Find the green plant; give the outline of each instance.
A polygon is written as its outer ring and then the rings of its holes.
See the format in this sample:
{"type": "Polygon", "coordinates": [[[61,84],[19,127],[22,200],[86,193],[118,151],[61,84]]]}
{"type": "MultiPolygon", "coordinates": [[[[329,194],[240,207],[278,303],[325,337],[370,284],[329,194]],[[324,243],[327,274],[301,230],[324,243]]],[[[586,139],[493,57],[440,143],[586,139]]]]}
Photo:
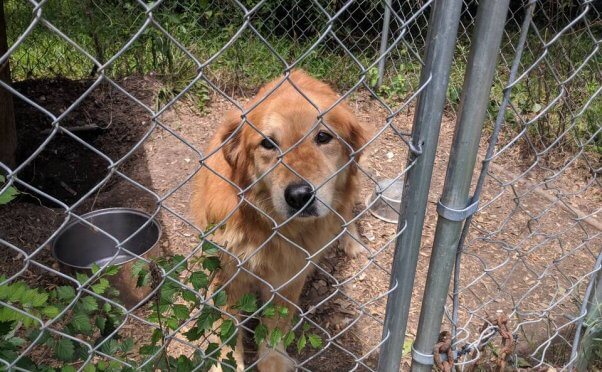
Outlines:
{"type": "Polygon", "coordinates": [[[580,344],[580,348],[576,366],[580,370],[599,370],[602,366],[602,304],[595,300],[595,295],[594,300],[591,304],[587,317],[585,318],[583,326],[585,330],[583,333],[580,344]]]}
{"type": "MultiPolygon", "coordinates": [[[[1,193],[0,194],[0,205],[4,205],[7,204],[13,200],[19,195],[19,191],[13,186],[9,186],[8,188],[1,193]]],[[[5,184],[6,184],[6,180],[5,176],[1,175],[0,176],[0,189],[4,188],[5,184]]]]}
{"type": "MultiPolygon", "coordinates": [[[[23,281],[14,281],[0,285],[0,301],[7,304],[0,306],[0,358],[10,363],[19,359],[16,365],[21,368],[32,370],[53,370],[51,366],[40,363],[28,355],[19,357],[26,346],[33,343],[46,349],[57,364],[62,364],[61,372],[73,370],[69,363],[82,362],[89,358],[89,350],[85,345],[97,345],[100,351],[118,358],[127,359],[135,344],[131,338],[123,338],[115,333],[116,327],[123,321],[124,313],[121,307],[99,300],[100,297],[114,299],[119,293],[111,287],[107,278],[118,273],[118,267],[108,267],[101,274],[99,266],[93,266],[93,273],[98,275],[93,280],[85,274],[77,273],[77,282],[89,288],[90,293],[83,292],[77,293],[73,287],[68,285],[59,286],[52,289],[34,288],[23,281]],[[76,342],[72,339],[77,339],[82,342],[76,342]]],[[[121,362],[108,362],[88,363],[84,371],[121,369],[121,362]]],[[[5,276],[0,276],[0,282],[8,281],[5,276]]]]}
{"type": "Polygon", "coordinates": [[[236,362],[233,355],[239,330],[236,326],[236,313],[249,314],[259,319],[253,338],[257,346],[265,342],[271,348],[282,342],[286,348],[296,343],[296,350],[301,351],[308,345],[313,348],[322,348],[322,340],[320,336],[310,331],[310,325],[292,316],[291,327],[299,329],[298,334],[292,329],[286,332],[279,327],[270,328],[265,324],[264,319],[284,320],[289,317],[288,308],[270,303],[260,305],[254,294],[246,294],[237,299],[233,307],[228,308],[228,295],[224,289],[216,289],[216,278],[221,266],[217,246],[206,239],[202,245],[202,255],[187,260],[182,256],[163,257],[151,263],[140,261],[135,264],[133,272],[140,286],[150,284],[160,287],[151,305],[152,312],[148,319],[158,325],[153,332],[149,343],[140,348],[140,354],[147,356],[154,356],[154,360],[146,364],[147,368],[166,370],[171,369],[180,370],[189,365],[202,365],[201,371],[209,370],[218,360],[222,360],[222,370],[236,370],[236,362]],[[166,335],[179,331],[186,340],[199,346],[199,350],[191,356],[170,356],[166,351],[172,339],[166,335]],[[230,348],[225,352],[220,345],[226,345],[230,348]]]}

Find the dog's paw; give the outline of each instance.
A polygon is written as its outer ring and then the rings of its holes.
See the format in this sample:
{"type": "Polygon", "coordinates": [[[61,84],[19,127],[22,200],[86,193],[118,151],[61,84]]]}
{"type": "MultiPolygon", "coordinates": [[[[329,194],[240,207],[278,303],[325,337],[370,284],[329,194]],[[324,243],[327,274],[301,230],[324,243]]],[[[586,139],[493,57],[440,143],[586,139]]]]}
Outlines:
{"type": "Polygon", "coordinates": [[[294,363],[292,359],[287,355],[280,352],[274,350],[270,350],[267,354],[263,356],[257,365],[259,372],[290,372],[294,371],[294,363]]]}
{"type": "Polygon", "coordinates": [[[350,236],[347,235],[342,238],[341,245],[343,250],[347,256],[351,258],[355,258],[359,256],[362,251],[364,251],[364,249],[361,243],[360,243],[350,236]]]}

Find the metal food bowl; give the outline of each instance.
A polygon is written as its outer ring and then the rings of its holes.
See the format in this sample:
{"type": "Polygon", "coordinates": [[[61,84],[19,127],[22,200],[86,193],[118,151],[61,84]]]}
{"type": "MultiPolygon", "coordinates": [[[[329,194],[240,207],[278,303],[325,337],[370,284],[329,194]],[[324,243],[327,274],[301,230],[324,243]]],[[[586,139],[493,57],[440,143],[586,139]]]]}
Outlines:
{"type": "Polygon", "coordinates": [[[393,223],[397,223],[398,221],[403,189],[403,179],[387,179],[378,182],[372,195],[370,195],[366,201],[366,205],[370,207],[370,213],[376,217],[386,222],[393,223]]]}
{"type": "Polygon", "coordinates": [[[107,264],[121,267],[119,273],[106,279],[120,292],[119,299],[129,308],[137,304],[150,292],[150,288],[136,287],[137,279],[132,276],[132,266],[136,258],[132,253],[147,258],[156,256],[158,243],[161,235],[160,225],[149,215],[143,212],[132,209],[122,208],[110,208],[98,210],[82,215],[81,218],[95,226],[93,227],[79,220],[70,223],[61,230],[52,242],[52,252],[64,271],[71,274],[75,271],[91,272],[91,267],[95,264],[101,267],[107,264]],[[127,240],[119,249],[114,239],[120,242],[127,240]],[[111,235],[115,239],[109,238],[103,231],[111,235]]]}

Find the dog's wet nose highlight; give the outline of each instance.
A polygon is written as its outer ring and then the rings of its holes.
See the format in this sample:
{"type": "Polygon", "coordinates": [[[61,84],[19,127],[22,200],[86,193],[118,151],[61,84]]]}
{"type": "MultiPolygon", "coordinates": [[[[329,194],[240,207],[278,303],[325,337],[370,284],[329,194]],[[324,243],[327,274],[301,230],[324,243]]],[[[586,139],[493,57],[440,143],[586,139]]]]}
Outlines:
{"type": "Polygon", "coordinates": [[[302,182],[289,185],[285,190],[285,199],[288,205],[295,210],[299,210],[307,206],[309,206],[310,202],[314,196],[314,191],[312,187],[308,182],[302,182]]]}

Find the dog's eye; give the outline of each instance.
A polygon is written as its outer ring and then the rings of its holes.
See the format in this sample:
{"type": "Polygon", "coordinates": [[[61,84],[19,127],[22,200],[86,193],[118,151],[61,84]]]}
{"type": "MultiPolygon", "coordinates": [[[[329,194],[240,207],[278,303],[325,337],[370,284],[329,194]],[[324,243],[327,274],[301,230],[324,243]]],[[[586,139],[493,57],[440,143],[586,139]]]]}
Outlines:
{"type": "Polygon", "coordinates": [[[276,143],[272,138],[268,137],[266,138],[265,138],[261,141],[260,145],[266,149],[270,149],[269,150],[277,148],[276,147],[276,143]]]}
{"type": "Polygon", "coordinates": [[[334,137],[330,134],[322,131],[318,133],[316,137],[316,142],[319,144],[325,144],[329,143],[332,139],[334,137]]]}

